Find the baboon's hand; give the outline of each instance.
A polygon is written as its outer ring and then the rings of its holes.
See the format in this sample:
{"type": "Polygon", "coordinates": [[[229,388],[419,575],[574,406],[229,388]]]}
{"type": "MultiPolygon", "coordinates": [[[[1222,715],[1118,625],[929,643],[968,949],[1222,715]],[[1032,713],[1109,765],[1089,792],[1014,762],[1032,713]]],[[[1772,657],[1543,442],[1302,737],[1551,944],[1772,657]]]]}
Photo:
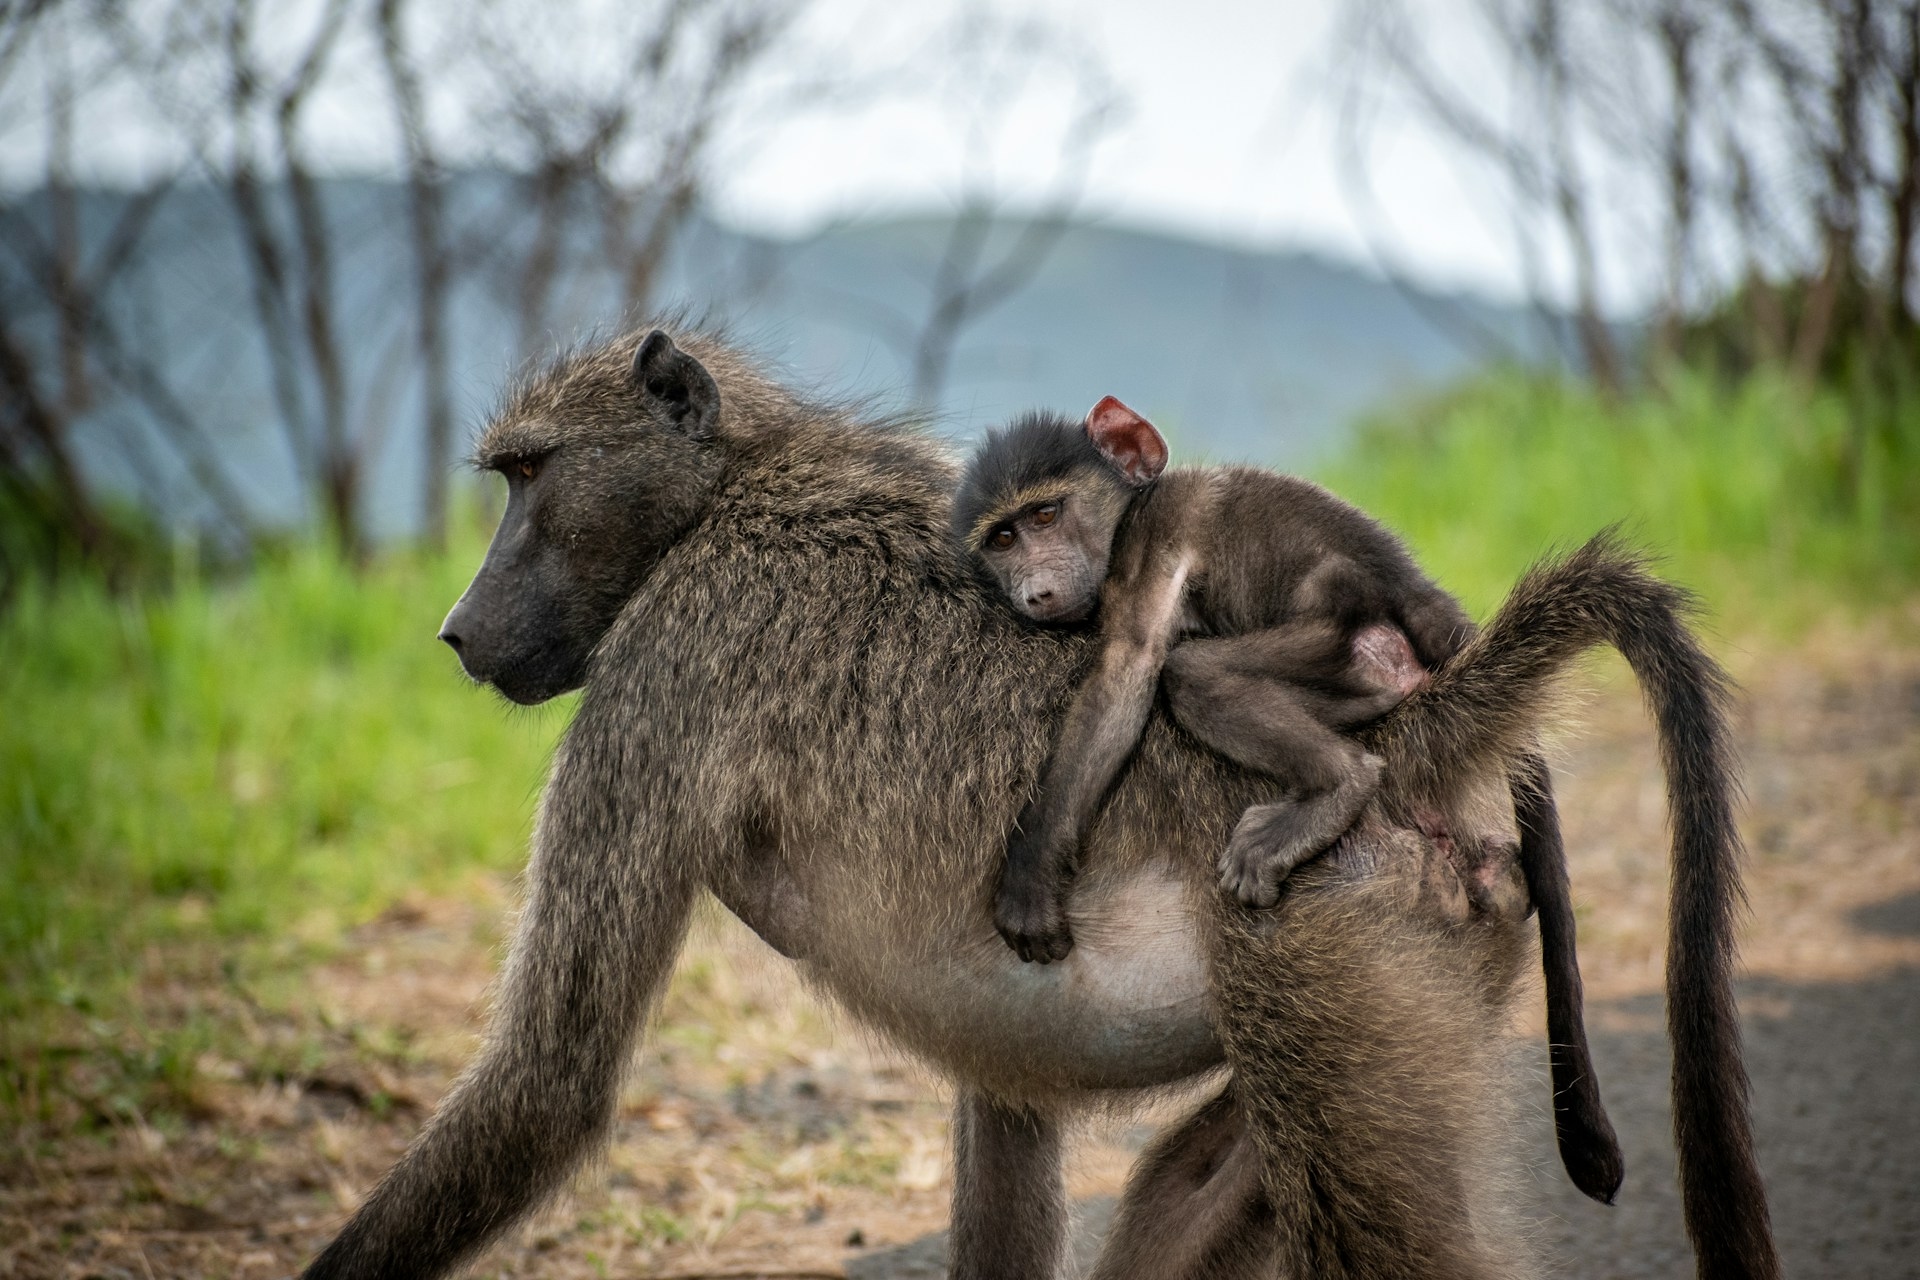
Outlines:
{"type": "MultiPolygon", "coordinates": [[[[1064,885],[1057,876],[1037,873],[1038,859],[1024,855],[1022,850],[1011,848],[996,892],[995,923],[998,933],[1023,961],[1045,964],[1064,959],[1072,949],[1073,941],[1064,910],[1064,885]]],[[[1015,836],[1016,844],[1023,838],[1015,836]]]]}

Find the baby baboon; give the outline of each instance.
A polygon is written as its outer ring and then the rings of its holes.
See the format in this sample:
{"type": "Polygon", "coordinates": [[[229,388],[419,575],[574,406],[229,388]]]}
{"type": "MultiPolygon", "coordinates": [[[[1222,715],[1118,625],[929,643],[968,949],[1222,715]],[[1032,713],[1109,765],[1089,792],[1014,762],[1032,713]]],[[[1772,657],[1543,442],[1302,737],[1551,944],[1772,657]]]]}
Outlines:
{"type": "MultiPolygon", "coordinates": [[[[508,507],[482,567],[443,629],[470,674],[519,702],[584,689],[541,800],[524,900],[485,1045],[403,1157],[310,1268],[311,1277],[440,1276],[471,1257],[557,1190],[606,1137],[632,1048],[670,972],[698,896],[710,891],[845,1008],[956,1082],[953,1277],[1050,1277],[1063,1256],[1060,1126],[1076,1106],[1203,1078],[1224,1060],[1199,935],[1214,927],[1187,869],[1207,863],[1265,782],[1206,752],[1157,716],[1088,836],[1088,870],[1072,904],[1079,946],[1064,965],[1025,966],[996,938],[986,906],[1005,838],[1090,650],[1085,637],[1021,626],[993,602],[949,543],[953,467],[930,441],[785,392],[716,338],[636,334],[566,357],[516,391],[479,442],[479,461],[507,477],[508,507]]],[[[1395,1218],[1391,1187],[1341,1154],[1378,1149],[1381,1122],[1460,1193],[1449,1213],[1394,1219],[1401,1274],[1436,1274],[1424,1260],[1514,1245],[1478,1208],[1497,1192],[1475,1163],[1508,1147],[1504,1133],[1466,1149],[1451,1136],[1513,1091],[1485,1047],[1497,1040],[1524,915],[1506,895],[1465,898],[1455,861],[1384,815],[1297,876],[1260,958],[1311,976],[1295,1006],[1259,1033],[1317,1047],[1419,1045],[1435,1108],[1386,1096],[1294,1113],[1272,1147],[1298,1151],[1307,1176],[1350,1167],[1340,1203],[1290,1204],[1284,1222],[1249,1169],[1254,1110],[1235,1085],[1162,1141],[1131,1183],[1099,1274],[1114,1279],[1265,1276],[1314,1249],[1337,1256],[1371,1218],[1395,1218]]],[[[1746,1161],[1744,1095],[1725,1071],[1680,1077],[1715,1123],[1681,1133],[1701,1187],[1727,1162],[1746,1161]]],[[[1442,711],[1444,674],[1382,722],[1373,750],[1392,761],[1429,743],[1412,707],[1442,711]]],[[[1731,855],[1687,883],[1711,902],[1735,883],[1731,855]]],[[[1737,1029],[1724,1020],[1698,1029],[1737,1074],[1737,1029]]],[[[1723,806],[1725,778],[1710,768],[1673,779],[1723,806]]],[[[1460,696],[1494,699],[1490,723],[1519,730],[1495,689],[1462,678],[1460,696]]],[[[1763,1199],[1726,1206],[1730,1221],[1765,1224],[1763,1199]]],[[[1463,786],[1442,760],[1404,776],[1463,786]]],[[[1725,968],[1687,974],[1723,993],[1725,968]]]]}
{"type": "MultiPolygon", "coordinates": [[[[1475,629],[1456,601],[1423,574],[1394,534],[1320,487],[1293,477],[1253,468],[1166,468],[1169,450],[1151,423],[1108,396],[1080,422],[1038,412],[988,436],[963,473],[952,516],[960,544],[1018,613],[1045,624],[1079,624],[1098,614],[1100,657],[1074,698],[1039,789],[1019,818],[996,895],[995,927],[1023,960],[1060,961],[1073,946],[1065,908],[1086,826],[1137,744],[1159,686],[1175,721],[1211,749],[1292,789],[1292,798],[1250,806],[1218,857],[1223,888],[1252,908],[1273,906],[1287,873],[1337,840],[1357,820],[1378,787],[1380,762],[1347,733],[1381,717],[1459,650],[1475,629]]],[[[1529,760],[1516,775],[1523,867],[1540,901],[1559,1143],[1568,1173],[1586,1194],[1609,1202],[1623,1179],[1623,1159],[1600,1097],[1585,1034],[1565,863],[1543,761],[1529,760]]],[[[1442,839],[1439,810],[1419,817],[1442,839]]]]}
{"type": "Polygon", "coordinates": [[[1380,762],[1338,731],[1377,719],[1455,652],[1474,628],[1456,602],[1423,575],[1394,535],[1318,485],[1254,468],[1166,468],[1168,448],[1151,423],[1108,396],[1082,422],[1036,413],[989,435],[965,472],[953,512],[964,546],[1018,611],[1040,623],[1078,623],[1099,612],[1100,658],[1075,697],[1041,785],[1010,843],[995,916],[1002,933],[1025,960],[1057,961],[1072,948],[1062,906],[1087,822],[1137,744],[1165,669],[1169,709],[1183,728],[1230,760],[1285,782],[1293,797],[1250,807],[1219,859],[1222,887],[1250,907],[1272,907],[1287,873],[1347,832],[1377,789],[1380,762]]]}

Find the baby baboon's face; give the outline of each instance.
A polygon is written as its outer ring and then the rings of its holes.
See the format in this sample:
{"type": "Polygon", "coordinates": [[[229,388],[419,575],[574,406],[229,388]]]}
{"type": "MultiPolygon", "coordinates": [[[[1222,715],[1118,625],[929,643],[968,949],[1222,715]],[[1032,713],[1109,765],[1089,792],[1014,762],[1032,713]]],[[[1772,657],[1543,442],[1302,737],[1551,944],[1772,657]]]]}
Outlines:
{"type": "Polygon", "coordinates": [[[979,555],[1012,606],[1033,620],[1048,624],[1069,624],[1085,620],[1093,611],[1107,570],[1113,527],[1104,510],[1091,510],[1080,495],[1066,492],[1010,515],[989,530],[979,555]]]}

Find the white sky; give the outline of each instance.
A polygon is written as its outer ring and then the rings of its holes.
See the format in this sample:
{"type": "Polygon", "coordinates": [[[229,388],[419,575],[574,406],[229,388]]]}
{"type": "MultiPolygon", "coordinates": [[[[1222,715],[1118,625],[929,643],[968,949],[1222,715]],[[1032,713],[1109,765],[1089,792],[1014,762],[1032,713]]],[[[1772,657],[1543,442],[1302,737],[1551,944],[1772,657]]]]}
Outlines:
{"type": "MultiPolygon", "coordinates": [[[[1310,249],[1362,264],[1374,259],[1361,217],[1342,180],[1331,36],[1344,8],[1338,0],[815,0],[782,69],[838,84],[867,84],[892,74],[891,89],[827,109],[783,104],[748,113],[714,162],[715,202],[725,218],[750,229],[797,234],[835,219],[952,207],[965,187],[984,183],[1016,206],[1044,200],[1060,172],[1060,129],[1075,80],[1056,60],[1025,82],[1002,86],[955,82],[962,61],[945,56],[957,14],[991,5],[1006,23],[1032,15],[1079,42],[1108,73],[1124,105],[1086,172],[1082,210],[1113,221],[1247,246],[1310,249]],[[966,119],[991,125],[968,150],[966,119]]],[[[1429,134],[1389,116],[1375,126],[1371,173],[1380,218],[1372,235],[1414,279],[1511,298],[1522,296],[1520,269],[1497,186],[1429,134]]],[[[315,151],[336,165],[363,170],[391,165],[392,143],[377,86],[346,85],[317,94],[309,124],[315,151]]],[[[89,173],[102,176],[139,167],[152,148],[138,111],[124,111],[78,140],[89,173]]],[[[0,182],[34,181],[46,128],[24,119],[41,103],[29,89],[26,100],[1,101],[0,124],[0,182]]],[[[1432,52],[1455,69],[1485,60],[1462,22],[1448,20],[1463,0],[1407,0],[1433,31],[1460,44],[1432,52]]],[[[312,3],[288,0],[264,10],[293,29],[312,3]]],[[[1633,244],[1602,244],[1604,263],[1646,261],[1633,244]]],[[[1612,279],[1604,294],[1618,308],[1635,303],[1631,281],[1612,279]]],[[[564,60],[569,32],[551,31],[564,60]]],[[[1502,78],[1490,67],[1484,79],[1495,94],[1502,78]]],[[[486,139],[452,140],[484,152],[486,139]]]]}
{"type": "MultiPolygon", "coordinates": [[[[1371,261],[1368,238],[1341,178],[1336,100],[1329,63],[1340,0],[1103,0],[1030,0],[1021,11],[1044,15],[1086,41],[1104,62],[1126,103],[1089,172],[1084,204],[1088,211],[1121,222],[1248,246],[1316,249],[1347,260],[1371,261]]],[[[720,191],[720,206],[734,221],[764,229],[799,233],[832,218],[949,205],[962,184],[954,168],[956,126],[898,106],[888,110],[809,118],[777,129],[741,153],[743,163],[720,191]]],[[[1455,155],[1430,138],[1379,128],[1373,180],[1394,261],[1422,280],[1518,298],[1522,289],[1497,194],[1473,184],[1455,155]]],[[[861,71],[883,66],[939,33],[963,5],[955,0],[890,5],[864,0],[819,0],[808,33],[825,46],[853,50],[861,71]]],[[[996,186],[1010,191],[1043,192],[1058,166],[1059,146],[1048,130],[1024,138],[1016,128],[996,146],[996,186]]],[[[1419,0],[1423,5],[1453,7],[1447,0],[1419,0]]]]}

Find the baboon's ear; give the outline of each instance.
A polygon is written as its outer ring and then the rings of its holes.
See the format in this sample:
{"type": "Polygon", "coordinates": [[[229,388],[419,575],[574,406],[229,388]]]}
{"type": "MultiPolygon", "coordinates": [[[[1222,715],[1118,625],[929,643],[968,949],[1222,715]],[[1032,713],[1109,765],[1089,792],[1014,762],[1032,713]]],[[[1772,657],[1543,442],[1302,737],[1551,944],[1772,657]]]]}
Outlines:
{"type": "Polygon", "coordinates": [[[1168,449],[1164,440],[1150,422],[1111,395],[1100,400],[1087,415],[1085,427],[1089,437],[1101,454],[1132,484],[1144,485],[1156,479],[1163,471],[1168,461],[1168,449]]]}
{"type": "Polygon", "coordinates": [[[665,332],[657,329],[648,334],[636,350],[632,370],[633,379],[644,401],[690,438],[702,442],[711,441],[715,431],[721,403],[719,390],[712,376],[696,358],[680,350],[665,332]]]}

